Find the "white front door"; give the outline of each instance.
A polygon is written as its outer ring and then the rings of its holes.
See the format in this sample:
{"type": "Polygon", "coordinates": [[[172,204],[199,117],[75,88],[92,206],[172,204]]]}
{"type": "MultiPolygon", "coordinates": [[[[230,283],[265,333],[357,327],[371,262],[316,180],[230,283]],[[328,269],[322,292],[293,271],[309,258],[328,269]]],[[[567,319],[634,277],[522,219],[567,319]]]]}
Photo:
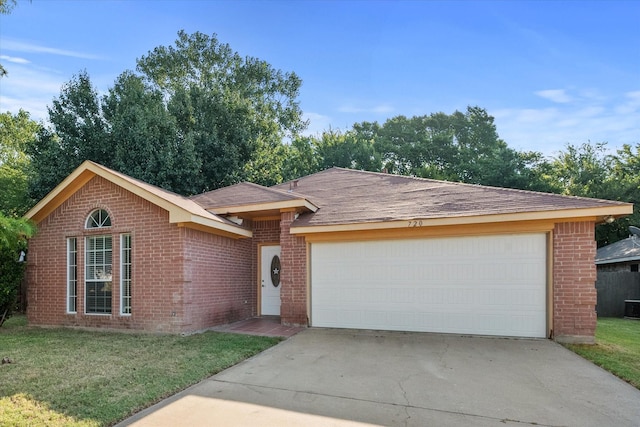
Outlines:
{"type": "Polygon", "coordinates": [[[261,246],[261,315],[280,315],[280,291],[281,287],[280,282],[281,269],[280,262],[280,246],[261,246]]]}

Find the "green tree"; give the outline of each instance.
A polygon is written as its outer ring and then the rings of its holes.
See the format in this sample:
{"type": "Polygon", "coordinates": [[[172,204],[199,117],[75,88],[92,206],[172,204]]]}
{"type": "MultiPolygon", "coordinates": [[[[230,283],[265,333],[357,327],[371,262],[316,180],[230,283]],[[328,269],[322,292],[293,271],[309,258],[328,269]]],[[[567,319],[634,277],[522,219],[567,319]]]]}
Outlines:
{"type": "Polygon", "coordinates": [[[285,174],[285,168],[284,164],[288,154],[287,146],[281,143],[276,141],[269,143],[260,140],[249,161],[245,164],[243,172],[243,179],[247,181],[266,186],[271,186],[282,182],[285,174]]]}
{"type": "Polygon", "coordinates": [[[629,236],[629,232],[628,227],[631,225],[640,227],[640,144],[636,144],[635,148],[629,144],[625,144],[621,149],[617,150],[617,154],[611,157],[611,169],[608,180],[609,190],[607,194],[607,198],[620,201],[629,202],[634,204],[634,214],[620,219],[611,224],[604,224],[598,227],[599,235],[599,244],[603,245],[611,243],[629,236]]]}
{"type": "Polygon", "coordinates": [[[339,167],[363,170],[372,170],[379,171],[381,166],[380,156],[374,149],[372,141],[366,138],[362,133],[358,133],[352,130],[345,132],[330,129],[322,133],[319,138],[311,138],[315,155],[317,157],[318,165],[321,170],[333,167],[339,167]]]}
{"type": "Polygon", "coordinates": [[[197,32],[190,35],[180,30],[175,46],[160,46],[138,60],[138,71],[170,101],[169,109],[176,118],[179,131],[188,139],[193,140],[198,157],[203,161],[199,178],[200,191],[208,190],[243,180],[255,167],[244,167],[249,162],[257,163],[256,153],[271,155],[278,152],[277,145],[286,137],[293,138],[306,127],[297,99],[302,80],[294,73],[285,73],[272,67],[265,61],[251,57],[242,57],[231,49],[229,45],[220,43],[215,34],[210,36],[197,32]]]}
{"type": "Polygon", "coordinates": [[[0,212],[13,216],[22,215],[32,205],[32,201],[28,196],[28,187],[30,172],[30,159],[26,153],[27,147],[36,137],[41,125],[31,119],[26,111],[20,110],[16,115],[9,112],[0,114],[0,212]]]}
{"type": "Polygon", "coordinates": [[[381,126],[364,123],[358,126],[370,134],[375,149],[382,156],[383,166],[389,173],[408,175],[486,185],[537,190],[546,188],[539,176],[543,159],[541,153],[531,152],[519,152],[512,149],[498,136],[493,118],[483,108],[470,106],[464,113],[457,111],[450,115],[441,112],[428,115],[411,117],[399,116],[389,119],[381,126]]]}
{"type": "Polygon", "coordinates": [[[544,178],[552,188],[554,192],[569,195],[622,201],[634,203],[634,215],[619,219],[611,224],[601,224],[596,227],[596,240],[599,247],[615,242],[628,236],[628,225],[637,225],[640,218],[637,204],[640,199],[640,180],[637,175],[640,170],[640,158],[637,146],[635,150],[627,144],[614,155],[609,154],[605,143],[592,143],[588,142],[580,145],[567,144],[565,149],[552,159],[544,174],[544,178]]]}
{"type": "Polygon", "coordinates": [[[24,273],[24,263],[19,262],[20,251],[26,251],[27,243],[27,239],[35,234],[35,227],[25,219],[8,217],[0,212],[0,327],[12,313],[16,306],[17,297],[21,284],[24,273]]]}
{"type": "Polygon", "coordinates": [[[545,179],[549,180],[555,191],[562,194],[577,196],[607,198],[610,189],[608,177],[612,166],[612,157],[607,154],[606,143],[585,143],[578,146],[568,143],[563,151],[550,160],[550,169],[545,179]]]}
{"type": "Polygon", "coordinates": [[[213,37],[197,33],[189,35],[181,31],[175,46],[159,46],[137,61],[139,74],[129,71],[121,74],[106,96],[99,98],[86,72],[82,72],[65,85],[49,110],[50,127],[43,129],[29,149],[35,172],[30,193],[36,199],[40,199],[84,160],[92,160],[155,185],[186,195],[201,192],[247,179],[266,184],[277,183],[282,179],[283,137],[293,138],[305,125],[296,99],[302,81],[294,74],[276,70],[264,61],[249,57],[243,58],[213,37]]]}
{"type": "Polygon", "coordinates": [[[62,88],[60,96],[53,100],[53,104],[48,110],[51,127],[41,129],[36,140],[28,147],[27,152],[31,157],[33,169],[35,173],[30,186],[30,196],[37,201],[43,197],[85,160],[92,160],[111,167],[113,150],[108,144],[108,125],[104,120],[97,91],[92,85],[89,75],[84,71],[75,76],[62,88]]]}
{"type": "Polygon", "coordinates": [[[285,158],[283,166],[283,181],[289,181],[304,176],[312,174],[321,170],[318,163],[318,157],[314,151],[313,138],[305,136],[298,136],[290,144],[285,146],[285,158]]]}
{"type": "Polygon", "coordinates": [[[317,136],[300,137],[295,139],[286,148],[283,176],[286,180],[293,179],[333,167],[339,167],[362,170],[381,171],[381,161],[380,156],[375,149],[373,143],[373,136],[364,131],[363,125],[354,125],[354,129],[344,132],[330,129],[317,136]]]}
{"type": "Polygon", "coordinates": [[[197,157],[192,140],[182,137],[177,130],[176,120],[167,109],[161,92],[146,85],[141,77],[135,75],[131,72],[125,72],[118,77],[114,86],[103,99],[102,108],[105,120],[109,127],[107,141],[112,153],[106,164],[144,181],[178,193],[192,194],[198,190],[193,181],[201,166],[201,160],[197,157]]]}

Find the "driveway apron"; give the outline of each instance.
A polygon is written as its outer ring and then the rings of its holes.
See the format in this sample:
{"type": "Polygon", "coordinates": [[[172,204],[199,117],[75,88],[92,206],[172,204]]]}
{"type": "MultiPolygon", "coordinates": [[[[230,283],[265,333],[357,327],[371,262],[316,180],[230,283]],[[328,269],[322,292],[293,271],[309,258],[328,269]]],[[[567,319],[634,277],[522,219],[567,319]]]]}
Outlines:
{"type": "Polygon", "coordinates": [[[503,426],[507,425],[570,426],[640,426],[640,391],[578,356],[552,341],[471,337],[438,334],[320,329],[309,328],[258,355],[218,374],[126,420],[121,426],[173,426],[177,425],[334,426],[382,425],[387,426],[503,426]]]}

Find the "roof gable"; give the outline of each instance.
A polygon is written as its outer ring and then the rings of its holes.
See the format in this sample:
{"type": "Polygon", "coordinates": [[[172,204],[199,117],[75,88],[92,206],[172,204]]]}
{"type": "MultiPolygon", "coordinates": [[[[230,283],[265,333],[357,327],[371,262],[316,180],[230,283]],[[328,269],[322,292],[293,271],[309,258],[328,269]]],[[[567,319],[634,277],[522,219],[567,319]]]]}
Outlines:
{"type": "Polygon", "coordinates": [[[244,182],[190,197],[193,201],[209,211],[218,214],[256,214],[263,215],[270,212],[277,213],[283,209],[295,209],[304,212],[315,212],[317,207],[299,194],[261,186],[253,183],[244,182]]]}
{"type": "Polygon", "coordinates": [[[115,184],[168,211],[169,215],[169,222],[188,227],[237,238],[242,237],[251,237],[251,231],[237,225],[206,210],[192,200],[120,173],[91,161],[85,161],[64,180],[30,210],[24,216],[38,223],[42,220],[94,177],[99,176],[115,184]]]}

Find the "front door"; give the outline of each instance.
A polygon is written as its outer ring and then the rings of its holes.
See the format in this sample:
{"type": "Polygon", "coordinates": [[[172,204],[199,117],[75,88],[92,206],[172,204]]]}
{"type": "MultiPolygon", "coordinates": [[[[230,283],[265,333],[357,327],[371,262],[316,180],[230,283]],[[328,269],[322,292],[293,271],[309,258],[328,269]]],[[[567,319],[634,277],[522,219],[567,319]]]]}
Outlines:
{"type": "Polygon", "coordinates": [[[280,278],[281,274],[280,257],[280,246],[261,246],[261,315],[280,315],[280,278]]]}

